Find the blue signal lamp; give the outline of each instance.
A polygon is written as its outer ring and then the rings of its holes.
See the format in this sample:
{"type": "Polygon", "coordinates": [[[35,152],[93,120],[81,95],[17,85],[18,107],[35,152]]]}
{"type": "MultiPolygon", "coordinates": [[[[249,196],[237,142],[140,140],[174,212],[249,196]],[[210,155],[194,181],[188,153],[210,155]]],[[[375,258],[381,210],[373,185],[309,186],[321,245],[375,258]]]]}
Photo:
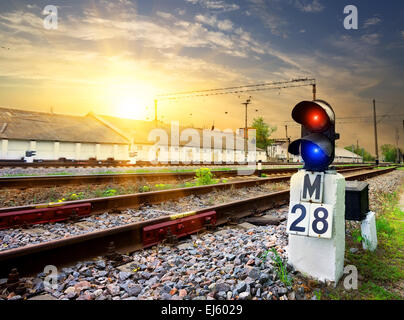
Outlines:
{"type": "Polygon", "coordinates": [[[313,101],[303,101],[296,105],[292,112],[292,116],[294,120],[302,125],[302,133],[301,138],[292,142],[287,150],[292,154],[298,155],[300,154],[304,162],[304,169],[311,171],[325,171],[334,160],[335,148],[335,140],[339,138],[339,135],[335,133],[335,116],[334,112],[329,104],[322,100],[317,100],[313,101]]]}

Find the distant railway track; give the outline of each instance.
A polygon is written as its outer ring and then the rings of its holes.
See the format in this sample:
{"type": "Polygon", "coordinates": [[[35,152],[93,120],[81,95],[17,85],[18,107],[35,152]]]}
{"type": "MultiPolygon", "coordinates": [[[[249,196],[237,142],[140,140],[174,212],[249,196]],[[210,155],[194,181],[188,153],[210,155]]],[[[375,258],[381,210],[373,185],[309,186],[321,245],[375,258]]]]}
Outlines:
{"type": "MultiPolygon", "coordinates": [[[[132,164],[125,160],[62,160],[37,160],[31,163],[26,162],[23,160],[0,160],[0,168],[56,168],[65,167],[69,168],[80,167],[126,167],[130,168],[145,167],[167,167],[180,166],[187,167],[216,166],[224,166],[243,165],[236,163],[233,164],[224,162],[222,163],[202,163],[198,164],[194,163],[185,163],[179,162],[178,164],[168,163],[163,163],[161,162],[155,163],[147,161],[139,161],[135,164],[132,164]]],[[[262,162],[263,165],[289,165],[287,166],[301,165],[301,163],[285,162],[262,162]]],[[[343,164],[349,164],[347,163],[341,163],[335,162],[334,165],[343,164]]],[[[357,165],[359,163],[352,163],[357,165]]]]}
{"type": "MultiPolygon", "coordinates": [[[[175,182],[194,179],[195,175],[195,171],[188,171],[186,172],[160,172],[138,173],[97,174],[75,175],[56,175],[34,176],[26,176],[0,177],[0,188],[26,188],[63,186],[64,185],[95,184],[108,183],[123,183],[127,182],[134,183],[160,183],[168,181],[173,181],[175,182]]],[[[257,174],[257,171],[252,172],[244,169],[238,170],[216,170],[212,171],[217,178],[221,178],[257,174]]],[[[270,175],[291,174],[297,172],[299,168],[269,168],[260,170],[261,172],[270,175]]],[[[360,168],[373,168],[373,166],[364,166],[361,165],[357,166],[347,167],[335,166],[339,171],[354,171],[360,168]]]]}
{"type": "MultiPolygon", "coordinates": [[[[0,252],[0,275],[6,275],[13,268],[18,268],[20,274],[31,274],[42,270],[46,264],[63,265],[76,261],[93,257],[105,255],[111,242],[113,242],[117,252],[126,253],[149,247],[161,241],[184,236],[212,227],[228,223],[250,215],[289,203],[289,189],[260,196],[226,203],[190,212],[164,216],[154,219],[129,224],[108,229],[26,246],[0,252]]],[[[240,182],[233,184],[224,184],[190,188],[169,190],[88,200],[74,201],[75,205],[90,203],[92,214],[104,212],[111,209],[118,210],[137,206],[143,203],[153,203],[181,198],[191,194],[200,194],[207,193],[215,189],[221,189],[251,186],[272,181],[287,181],[291,176],[281,176],[259,180],[240,182]]],[[[362,180],[393,171],[395,168],[369,170],[359,173],[346,174],[346,180],[362,180]]],[[[0,217],[4,218],[7,214],[16,214],[21,208],[15,208],[0,209],[0,217]]]]}

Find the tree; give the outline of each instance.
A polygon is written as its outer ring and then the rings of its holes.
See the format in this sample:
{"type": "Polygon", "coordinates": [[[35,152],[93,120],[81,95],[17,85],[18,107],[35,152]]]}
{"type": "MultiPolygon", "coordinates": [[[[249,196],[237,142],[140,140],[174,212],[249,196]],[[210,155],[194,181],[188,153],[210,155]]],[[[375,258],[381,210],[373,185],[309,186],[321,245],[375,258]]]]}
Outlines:
{"type": "Polygon", "coordinates": [[[273,127],[266,123],[264,121],[263,117],[257,117],[259,118],[254,118],[254,119],[251,126],[252,128],[256,129],[256,143],[257,147],[263,149],[267,152],[267,148],[272,142],[270,138],[269,138],[271,134],[277,130],[276,126],[273,127]]]}
{"type": "MultiPolygon", "coordinates": [[[[358,155],[361,156],[362,156],[362,149],[364,150],[363,153],[363,161],[374,161],[375,159],[372,155],[363,148],[354,146],[354,148],[353,152],[358,155]]],[[[343,149],[345,149],[352,152],[352,145],[351,146],[347,146],[343,149]]]]}
{"type": "Polygon", "coordinates": [[[384,157],[384,160],[387,162],[394,162],[396,161],[397,151],[396,147],[392,145],[388,144],[385,144],[381,146],[381,150],[384,157]]]}

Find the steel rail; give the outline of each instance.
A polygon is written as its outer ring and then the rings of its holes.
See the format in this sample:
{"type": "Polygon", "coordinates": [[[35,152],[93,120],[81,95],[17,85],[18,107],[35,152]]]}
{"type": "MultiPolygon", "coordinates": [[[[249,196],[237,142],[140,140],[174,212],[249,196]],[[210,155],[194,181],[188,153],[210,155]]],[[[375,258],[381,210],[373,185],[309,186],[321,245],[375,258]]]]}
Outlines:
{"type": "MultiPolygon", "coordinates": [[[[15,226],[20,226],[50,222],[56,222],[66,220],[71,217],[76,218],[102,213],[106,211],[116,211],[123,210],[127,208],[135,208],[144,205],[148,205],[160,203],[164,201],[173,200],[195,194],[205,194],[217,190],[226,190],[258,186],[263,184],[272,183],[288,182],[292,174],[289,174],[257,179],[252,179],[241,181],[183,188],[175,188],[166,190],[154,191],[132,194],[114,196],[53,203],[34,204],[30,205],[0,208],[0,229],[9,228],[15,226]],[[48,221],[45,217],[49,217],[48,221]]],[[[363,168],[345,168],[337,170],[340,172],[350,172],[360,170],[363,168]]]]}
{"type": "MultiPolygon", "coordinates": [[[[279,191],[260,196],[218,205],[187,213],[161,217],[145,221],[133,223],[104,230],[96,231],[80,235],[22,247],[3,251],[0,252],[0,275],[6,275],[13,268],[17,268],[21,274],[33,274],[42,270],[47,265],[53,265],[62,266],[76,261],[104,255],[107,251],[108,246],[110,242],[114,242],[116,251],[122,253],[129,253],[144,248],[143,244],[142,233],[145,227],[183,218],[185,216],[193,216],[196,220],[199,215],[214,211],[217,217],[215,226],[224,224],[258,212],[267,210],[288,203],[289,199],[289,189],[279,191]]],[[[393,171],[396,168],[389,168],[350,175],[345,178],[348,180],[364,179],[393,171]]]]}
{"type": "MultiPolygon", "coordinates": [[[[123,183],[127,182],[150,183],[170,181],[176,182],[195,178],[195,171],[188,172],[160,172],[138,173],[97,174],[75,175],[57,175],[35,176],[24,176],[0,177],[0,188],[20,188],[49,187],[67,185],[92,184],[111,183],[123,183]]],[[[215,177],[220,178],[239,176],[254,175],[259,172],[256,170],[250,170],[242,168],[238,170],[211,170],[215,177]]],[[[297,172],[298,168],[267,168],[261,170],[261,173],[272,175],[277,174],[288,174],[297,172]]],[[[358,166],[346,168],[336,166],[341,170],[347,171],[351,170],[356,170],[359,168],[373,168],[373,166],[358,166]]]]}
{"type": "MultiPolygon", "coordinates": [[[[26,162],[23,160],[0,160],[0,168],[6,167],[19,168],[19,167],[23,168],[70,167],[128,167],[132,168],[143,167],[166,167],[181,166],[185,167],[222,166],[241,166],[246,164],[230,163],[206,163],[202,162],[198,164],[196,163],[188,163],[179,162],[178,164],[164,163],[160,162],[156,163],[145,161],[139,161],[135,164],[132,164],[126,161],[107,161],[103,160],[101,161],[93,160],[95,161],[83,160],[73,160],[69,161],[49,160],[37,161],[30,163],[26,162]]],[[[269,162],[262,162],[262,165],[288,165],[286,166],[302,165],[302,163],[294,163],[267,161],[269,162]]],[[[334,162],[333,165],[346,164],[359,164],[357,163],[334,162]]]]}

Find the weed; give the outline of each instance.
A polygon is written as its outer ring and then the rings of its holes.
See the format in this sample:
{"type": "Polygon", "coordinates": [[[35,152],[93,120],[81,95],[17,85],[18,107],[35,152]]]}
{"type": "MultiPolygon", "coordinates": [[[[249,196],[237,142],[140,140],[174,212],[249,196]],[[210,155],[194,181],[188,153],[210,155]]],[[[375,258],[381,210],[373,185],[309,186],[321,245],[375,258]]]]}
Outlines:
{"type": "Polygon", "coordinates": [[[171,187],[171,185],[169,184],[156,184],[155,187],[157,190],[161,190],[170,189],[171,187]]]}
{"type": "Polygon", "coordinates": [[[288,274],[286,264],[285,265],[281,257],[278,253],[275,248],[271,248],[271,253],[272,251],[273,255],[271,255],[271,259],[275,262],[276,266],[276,271],[278,275],[280,280],[287,286],[289,286],[293,283],[292,282],[289,275],[288,274]]]}
{"type": "Polygon", "coordinates": [[[104,197],[104,192],[102,190],[98,189],[96,189],[95,192],[95,197],[104,197]]]}
{"type": "Polygon", "coordinates": [[[197,185],[207,185],[217,183],[217,180],[213,179],[213,174],[209,168],[201,168],[196,170],[196,175],[197,185]]]}
{"type": "Polygon", "coordinates": [[[315,297],[316,295],[317,300],[321,300],[321,296],[322,296],[321,290],[317,290],[315,291],[314,292],[315,297]]]}
{"type": "Polygon", "coordinates": [[[399,300],[403,299],[398,295],[390,292],[386,290],[382,287],[378,285],[371,281],[368,282],[363,284],[363,285],[360,290],[362,294],[363,294],[367,296],[371,299],[378,300],[386,300],[388,299],[399,300]]]}
{"type": "Polygon", "coordinates": [[[149,192],[151,188],[150,187],[145,185],[146,186],[143,186],[139,188],[139,192],[149,192]]]}
{"type": "Polygon", "coordinates": [[[363,239],[361,235],[361,231],[357,229],[355,229],[354,231],[353,229],[351,236],[352,234],[352,237],[353,241],[357,243],[361,243],[363,239]]]}
{"type": "Polygon", "coordinates": [[[184,187],[188,187],[186,188],[190,187],[194,187],[196,184],[192,182],[185,182],[184,187]]]}
{"type": "Polygon", "coordinates": [[[103,196],[106,197],[115,196],[117,194],[117,190],[113,189],[108,189],[103,192],[103,196]]]}
{"type": "Polygon", "coordinates": [[[380,233],[382,232],[389,236],[390,235],[394,232],[394,228],[392,227],[387,219],[383,217],[380,217],[376,219],[376,228],[378,233],[380,233]]]}
{"type": "MultiPolygon", "coordinates": [[[[73,193],[68,196],[67,199],[69,201],[84,199],[84,193],[82,192],[78,192],[80,193],[73,193]]],[[[62,201],[66,200],[63,197],[62,201]]]]}

